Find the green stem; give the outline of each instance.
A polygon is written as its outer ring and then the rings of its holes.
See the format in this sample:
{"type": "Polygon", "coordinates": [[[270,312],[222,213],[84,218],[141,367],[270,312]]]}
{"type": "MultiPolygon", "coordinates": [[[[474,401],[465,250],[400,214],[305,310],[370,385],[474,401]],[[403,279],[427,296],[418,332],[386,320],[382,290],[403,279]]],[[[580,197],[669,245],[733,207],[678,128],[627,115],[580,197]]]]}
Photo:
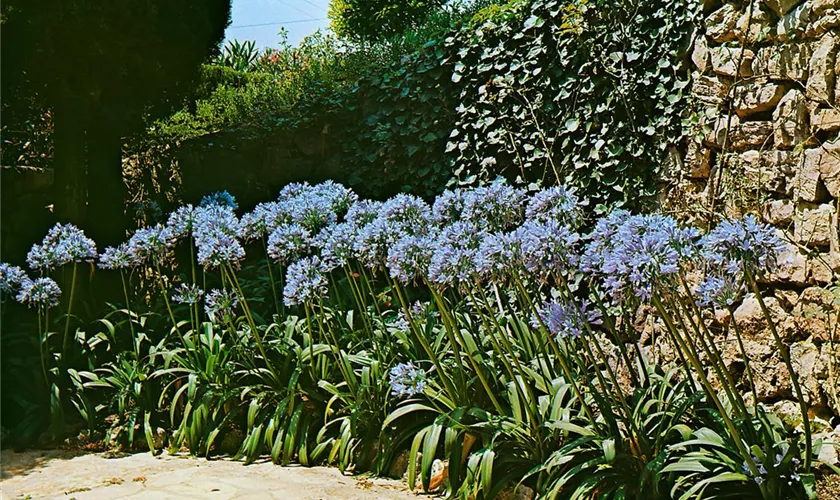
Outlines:
{"type": "Polygon", "coordinates": [[[69,345],[69,329],[75,295],[75,288],[77,273],[77,265],[74,261],[71,282],[71,288],[67,314],[66,317],[64,333],[62,345],[62,361],[66,362],[67,353],[69,345]]]}

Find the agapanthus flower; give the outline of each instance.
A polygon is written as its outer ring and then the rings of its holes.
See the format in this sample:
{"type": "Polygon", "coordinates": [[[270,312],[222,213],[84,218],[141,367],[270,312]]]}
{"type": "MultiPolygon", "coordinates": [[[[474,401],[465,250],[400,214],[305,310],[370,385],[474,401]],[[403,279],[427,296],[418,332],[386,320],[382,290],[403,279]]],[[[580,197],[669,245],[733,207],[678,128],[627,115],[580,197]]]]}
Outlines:
{"type": "Polygon", "coordinates": [[[312,301],[326,297],[328,282],[324,274],[325,269],[321,260],[316,256],[309,256],[296,261],[288,267],[286,275],[286,283],[283,292],[285,304],[289,306],[308,303],[312,301]]]}
{"type": "Polygon", "coordinates": [[[98,266],[103,269],[114,270],[122,269],[130,267],[133,265],[133,258],[129,250],[129,243],[123,243],[115,247],[107,247],[100,256],[98,266]]]}
{"type": "Polygon", "coordinates": [[[464,191],[461,189],[446,190],[435,198],[432,209],[432,219],[440,225],[448,225],[461,220],[464,207],[464,191]]]}
{"type": "Polygon", "coordinates": [[[187,204],[178,208],[169,215],[166,225],[172,237],[176,241],[190,236],[194,228],[196,217],[196,210],[191,204],[187,204]]]}
{"type": "Polygon", "coordinates": [[[218,236],[220,234],[225,234],[232,237],[238,236],[241,233],[240,222],[233,209],[228,206],[211,204],[194,210],[193,235],[197,245],[202,238],[218,236]]]}
{"type": "Polygon", "coordinates": [[[389,382],[392,394],[396,397],[412,396],[421,393],[426,386],[426,375],[424,371],[410,362],[405,363],[401,363],[391,368],[389,375],[389,382]]]}
{"type": "Polygon", "coordinates": [[[390,324],[391,328],[396,331],[409,331],[410,327],[410,324],[406,315],[404,311],[400,310],[397,314],[396,318],[390,324]]]}
{"type": "Polygon", "coordinates": [[[14,294],[28,278],[24,270],[17,266],[14,266],[7,263],[0,263],[0,293],[5,294],[14,294]]]}
{"type": "Polygon", "coordinates": [[[321,257],[324,261],[335,267],[344,267],[355,254],[354,246],[356,238],[356,229],[354,225],[348,222],[344,222],[329,226],[320,231],[313,239],[312,245],[320,249],[321,257]]]}
{"type": "Polygon", "coordinates": [[[698,297],[697,303],[702,307],[715,306],[724,308],[728,308],[735,304],[742,291],[742,286],[737,276],[726,274],[721,276],[715,275],[708,276],[696,286],[695,293],[698,297]]]}
{"type": "Polygon", "coordinates": [[[505,279],[509,277],[511,272],[515,272],[524,266],[523,256],[522,241],[517,230],[513,232],[498,232],[487,235],[480,244],[475,257],[475,263],[478,274],[484,279],[505,279]]]}
{"type": "Polygon", "coordinates": [[[601,235],[594,236],[584,252],[587,257],[582,267],[586,271],[603,278],[603,285],[616,301],[630,293],[643,300],[649,300],[655,287],[679,272],[681,264],[694,254],[695,248],[695,240],[698,234],[693,228],[681,228],[673,218],[656,214],[651,215],[636,215],[628,217],[616,227],[610,241],[605,241],[601,235]],[[594,258],[589,255],[600,250],[600,256],[594,258]]]}
{"type": "Polygon", "coordinates": [[[228,321],[232,320],[235,316],[235,310],[238,305],[239,301],[238,297],[230,291],[217,289],[213,289],[206,295],[205,302],[205,312],[210,319],[217,322],[228,321]]]}
{"type": "Polygon", "coordinates": [[[199,264],[208,269],[214,269],[224,265],[228,265],[238,268],[241,262],[245,257],[245,251],[239,240],[234,236],[224,233],[214,233],[195,240],[198,248],[197,259],[199,264]]]}
{"type": "Polygon", "coordinates": [[[372,200],[358,200],[350,206],[345,216],[345,220],[350,223],[359,228],[363,227],[377,219],[383,202],[372,200]]]}
{"type": "Polygon", "coordinates": [[[532,317],[532,324],[538,328],[542,322],[551,334],[561,338],[579,338],[587,329],[586,325],[596,325],[601,323],[601,315],[598,310],[590,307],[588,301],[584,300],[579,304],[565,304],[555,301],[545,302],[539,312],[539,319],[532,317]]]}
{"type": "Polygon", "coordinates": [[[309,196],[305,194],[294,198],[287,203],[283,203],[283,207],[291,214],[291,220],[307,229],[312,233],[316,233],[325,227],[337,221],[337,215],[333,210],[332,204],[331,200],[325,197],[317,196],[309,196]]]}
{"type": "Polygon", "coordinates": [[[543,222],[551,220],[575,228],[580,226],[582,215],[582,209],[588,204],[576,195],[574,188],[566,188],[562,186],[555,186],[540,190],[532,196],[526,207],[525,214],[526,219],[543,222]]]}
{"type": "Polygon", "coordinates": [[[759,222],[754,216],[749,215],[739,220],[729,220],[721,222],[718,226],[703,237],[700,243],[702,256],[711,264],[724,270],[730,274],[738,274],[747,269],[753,273],[761,273],[773,270],[776,264],[778,254],[785,250],[784,241],[778,237],[773,227],[759,222]]]}
{"type": "Polygon", "coordinates": [[[447,286],[458,286],[470,281],[477,276],[476,259],[479,246],[488,233],[484,230],[466,222],[461,221],[444,228],[440,233],[435,243],[434,252],[430,263],[428,277],[432,283],[447,286]]]}
{"type": "Polygon", "coordinates": [[[605,254],[612,248],[618,230],[632,215],[629,211],[623,210],[615,210],[607,215],[598,219],[592,232],[586,236],[587,243],[586,250],[582,253],[580,261],[580,267],[584,272],[597,273],[603,268],[605,254]]]}
{"type": "Polygon", "coordinates": [[[235,199],[226,189],[205,195],[201,200],[199,206],[202,207],[207,207],[212,205],[228,207],[235,211],[238,208],[238,204],[235,199]]]}
{"type": "Polygon", "coordinates": [[[170,249],[172,245],[172,239],[168,230],[160,224],[153,227],[139,229],[132,235],[127,243],[126,251],[132,266],[138,266],[150,263],[158,265],[164,261],[170,253],[170,249]]]}
{"type": "Polygon", "coordinates": [[[356,256],[361,263],[367,267],[373,269],[378,269],[383,265],[387,257],[388,250],[393,243],[399,239],[402,235],[394,225],[386,220],[381,218],[377,218],[359,230],[354,247],[356,256]]]}
{"type": "Polygon", "coordinates": [[[177,287],[172,297],[173,302],[181,304],[191,305],[199,303],[204,294],[203,290],[194,284],[189,284],[183,283],[177,287]]]}
{"type": "Polygon", "coordinates": [[[276,202],[268,202],[266,203],[260,203],[250,212],[243,215],[239,222],[239,237],[246,241],[256,240],[264,237],[270,234],[278,227],[282,225],[291,223],[291,215],[285,208],[283,204],[276,202]]]}
{"type": "Polygon", "coordinates": [[[431,220],[431,209],[427,203],[418,197],[410,194],[400,193],[383,203],[379,211],[379,217],[386,220],[401,232],[409,234],[424,234],[432,227],[431,220]]]}
{"type": "Polygon", "coordinates": [[[578,246],[581,239],[579,234],[557,220],[549,218],[543,221],[529,220],[516,230],[516,236],[521,243],[523,264],[529,272],[544,277],[556,272],[566,272],[578,266],[579,254],[578,246]]]}
{"type": "Polygon", "coordinates": [[[464,192],[462,219],[477,225],[483,226],[492,231],[501,231],[515,226],[521,223],[524,213],[524,203],[526,199],[525,189],[515,188],[502,181],[496,181],[486,186],[483,186],[464,192]]]}
{"type": "Polygon", "coordinates": [[[283,264],[296,260],[305,255],[309,252],[312,241],[311,233],[305,228],[298,224],[289,224],[280,226],[271,233],[268,240],[268,254],[276,263],[283,264]]]}
{"type": "Polygon", "coordinates": [[[429,235],[405,235],[388,248],[386,263],[390,276],[404,284],[414,282],[426,276],[433,252],[434,238],[429,235]]]}
{"type": "Polygon", "coordinates": [[[320,197],[328,201],[330,207],[332,212],[338,215],[344,214],[349,208],[353,204],[358,200],[358,195],[351,189],[330,180],[328,180],[311,187],[311,195],[320,197]]]}
{"type": "Polygon", "coordinates": [[[56,224],[48,233],[41,244],[34,244],[27,256],[27,263],[32,269],[45,270],[50,270],[70,263],[93,262],[97,256],[96,244],[90,238],[86,237],[83,231],[71,224],[56,224]]]}
{"type": "Polygon", "coordinates": [[[307,191],[311,187],[309,183],[304,181],[305,182],[299,183],[296,182],[288,184],[281,189],[278,196],[277,200],[281,202],[287,201],[300,195],[307,191]]]}
{"type": "Polygon", "coordinates": [[[37,278],[33,280],[26,279],[22,282],[16,300],[31,307],[34,306],[50,308],[58,305],[61,291],[56,282],[50,278],[37,278]]]}

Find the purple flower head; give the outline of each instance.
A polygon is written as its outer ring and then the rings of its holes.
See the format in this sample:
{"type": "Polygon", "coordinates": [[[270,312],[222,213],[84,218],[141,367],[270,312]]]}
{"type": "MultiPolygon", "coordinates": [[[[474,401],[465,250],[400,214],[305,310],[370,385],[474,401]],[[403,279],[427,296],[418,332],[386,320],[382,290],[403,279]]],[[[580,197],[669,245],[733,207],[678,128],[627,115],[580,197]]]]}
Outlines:
{"type": "Polygon", "coordinates": [[[301,225],[311,232],[316,233],[325,227],[336,222],[337,216],[332,207],[330,199],[322,196],[303,194],[281,205],[290,213],[292,222],[301,225]]]}
{"type": "Polygon", "coordinates": [[[488,232],[464,221],[454,223],[441,231],[435,243],[434,251],[429,268],[429,280],[434,283],[445,286],[462,286],[477,276],[476,259],[481,242],[487,237],[488,232]]]}
{"type": "Polygon", "coordinates": [[[428,235],[405,235],[388,248],[386,263],[391,277],[404,284],[408,284],[426,276],[433,252],[434,238],[428,235]]]}
{"type": "Polygon", "coordinates": [[[426,375],[423,370],[415,366],[411,361],[407,363],[401,363],[390,369],[389,376],[389,382],[392,394],[396,397],[412,396],[421,393],[426,386],[426,375]]]}
{"type": "Polygon", "coordinates": [[[58,305],[61,291],[56,282],[50,278],[37,278],[33,280],[26,279],[21,283],[20,290],[16,298],[17,301],[30,307],[35,306],[48,308],[53,307],[58,305]]]}
{"type": "Polygon", "coordinates": [[[220,232],[218,233],[210,234],[196,240],[198,249],[197,256],[198,263],[207,269],[214,269],[226,264],[238,268],[241,262],[245,257],[245,251],[239,240],[234,236],[220,232]]]}
{"type": "Polygon", "coordinates": [[[782,239],[778,237],[773,227],[759,222],[754,216],[749,215],[739,220],[730,220],[722,222],[714,229],[702,238],[700,244],[702,257],[713,266],[724,270],[729,274],[739,274],[746,269],[755,274],[774,270],[778,254],[785,250],[785,245],[782,239]]]}
{"type": "Polygon", "coordinates": [[[357,259],[364,265],[371,269],[379,269],[385,262],[388,254],[388,250],[393,243],[403,236],[402,234],[393,224],[382,218],[379,217],[359,230],[354,247],[357,259]]]}
{"type": "Polygon", "coordinates": [[[174,240],[178,240],[189,237],[192,234],[196,217],[195,208],[190,204],[179,207],[171,213],[167,221],[166,226],[174,240]]]}
{"type": "Polygon", "coordinates": [[[235,316],[235,310],[238,305],[239,300],[235,294],[226,290],[213,289],[206,295],[205,302],[205,312],[210,320],[218,322],[231,321],[235,316]]]}
{"type": "Polygon", "coordinates": [[[704,307],[715,306],[724,308],[728,308],[732,306],[740,295],[742,288],[737,276],[725,274],[720,276],[710,275],[696,287],[695,293],[698,297],[697,301],[699,305],[704,307]]]}
{"type": "Polygon", "coordinates": [[[204,293],[196,284],[188,284],[182,283],[175,291],[172,297],[173,302],[181,304],[191,305],[196,304],[200,301],[204,293]]]}
{"type": "Polygon", "coordinates": [[[332,212],[339,215],[345,213],[358,199],[358,195],[351,189],[330,180],[329,180],[311,187],[312,195],[322,198],[328,203],[332,212]]]}
{"type": "Polygon", "coordinates": [[[527,205],[525,213],[526,219],[543,222],[551,220],[575,228],[580,226],[583,213],[582,209],[588,204],[576,195],[574,188],[568,188],[557,186],[540,190],[532,196],[527,205]]]}
{"type": "Polygon", "coordinates": [[[358,200],[350,206],[345,216],[345,220],[356,227],[361,228],[374,221],[379,216],[379,212],[383,204],[382,202],[371,200],[358,200]]]}
{"type": "Polygon", "coordinates": [[[220,234],[225,234],[229,236],[236,237],[241,233],[240,222],[233,209],[227,206],[221,205],[209,205],[195,210],[195,216],[193,226],[193,235],[197,245],[202,238],[216,237],[220,234]]]}
{"type": "Polygon", "coordinates": [[[601,323],[601,314],[597,309],[591,308],[585,299],[580,305],[574,304],[562,304],[555,301],[544,303],[539,313],[539,318],[532,318],[532,324],[538,328],[542,322],[551,334],[561,338],[578,338],[587,330],[586,325],[596,325],[601,323]]]}
{"type": "Polygon", "coordinates": [[[11,265],[7,263],[0,263],[0,293],[5,294],[13,294],[20,288],[23,283],[29,279],[24,271],[20,267],[11,265]]]}
{"type": "Polygon", "coordinates": [[[283,187],[279,193],[277,200],[281,202],[284,202],[296,197],[304,193],[311,188],[310,184],[307,182],[298,183],[294,182],[296,183],[291,183],[283,187]]]}
{"type": "Polygon", "coordinates": [[[94,262],[98,255],[95,244],[90,238],[86,237],[83,231],[71,224],[56,224],[48,233],[42,243],[33,245],[27,256],[27,263],[32,269],[45,270],[51,270],[70,263],[94,262]]]}
{"type": "Polygon", "coordinates": [[[326,269],[320,259],[315,256],[309,256],[296,261],[288,267],[286,275],[286,283],[283,292],[285,304],[289,306],[308,303],[312,301],[321,299],[327,296],[327,280],[325,275],[326,269]]]}
{"type": "Polygon", "coordinates": [[[513,187],[502,181],[495,181],[489,185],[476,188],[464,193],[462,219],[478,226],[486,227],[489,231],[501,231],[515,226],[522,222],[524,211],[524,205],[526,198],[525,190],[513,187]]]}
{"type": "Polygon", "coordinates": [[[238,204],[233,196],[226,190],[222,190],[204,196],[201,200],[199,206],[201,207],[216,206],[227,207],[233,210],[238,209],[238,204]]]}
{"type": "Polygon", "coordinates": [[[349,221],[329,226],[320,231],[312,240],[312,245],[320,250],[321,257],[326,262],[330,263],[331,270],[337,267],[344,267],[354,256],[354,246],[356,238],[356,228],[349,221]]]}
{"type": "Polygon", "coordinates": [[[554,272],[566,272],[578,266],[579,256],[578,246],[581,238],[578,233],[554,219],[547,219],[543,221],[527,220],[516,232],[517,237],[521,243],[523,261],[526,269],[540,277],[544,278],[554,272]]]}
{"type": "Polygon", "coordinates": [[[628,295],[636,296],[644,301],[649,300],[655,288],[678,273],[683,263],[694,254],[697,231],[690,228],[681,228],[673,218],[654,214],[652,215],[638,215],[626,217],[616,228],[607,228],[612,233],[610,239],[606,240],[599,234],[592,235],[584,253],[587,256],[581,266],[585,271],[603,278],[603,285],[616,301],[628,295]],[[596,252],[601,253],[596,257],[591,256],[596,252]]]}
{"type": "Polygon", "coordinates": [[[464,207],[464,200],[465,192],[461,189],[447,190],[440,194],[435,200],[432,209],[432,220],[442,226],[448,225],[461,220],[464,207]]]}
{"type": "Polygon", "coordinates": [[[309,252],[312,241],[310,232],[305,228],[298,224],[281,225],[271,233],[268,240],[268,254],[277,264],[285,264],[292,261],[297,260],[309,252]]]}
{"type": "Polygon", "coordinates": [[[105,248],[99,259],[98,267],[109,270],[117,270],[132,267],[133,263],[133,258],[129,250],[129,243],[123,243],[116,247],[109,247],[105,248]]]}
{"type": "Polygon", "coordinates": [[[485,279],[507,279],[511,273],[519,271],[523,266],[523,254],[522,241],[519,237],[518,231],[508,233],[500,232],[487,235],[482,241],[475,256],[475,264],[479,275],[485,279]]]}
{"type": "Polygon", "coordinates": [[[595,227],[591,233],[586,236],[588,243],[581,257],[580,264],[581,270],[590,273],[598,273],[604,264],[605,251],[611,249],[618,230],[633,214],[625,210],[615,210],[606,216],[602,217],[596,221],[595,227]]]}
{"type": "Polygon", "coordinates": [[[431,209],[427,203],[418,197],[412,195],[400,193],[382,204],[379,213],[379,217],[393,224],[399,231],[410,234],[419,234],[427,232],[431,225],[431,209]]]}
{"type": "Polygon", "coordinates": [[[139,266],[149,264],[158,265],[165,261],[170,254],[170,249],[172,245],[172,239],[167,229],[160,224],[153,227],[140,229],[133,234],[127,243],[126,251],[131,266],[139,266]]]}
{"type": "Polygon", "coordinates": [[[406,315],[404,311],[400,309],[397,313],[396,318],[391,322],[389,326],[395,331],[410,331],[410,324],[406,315]]]}

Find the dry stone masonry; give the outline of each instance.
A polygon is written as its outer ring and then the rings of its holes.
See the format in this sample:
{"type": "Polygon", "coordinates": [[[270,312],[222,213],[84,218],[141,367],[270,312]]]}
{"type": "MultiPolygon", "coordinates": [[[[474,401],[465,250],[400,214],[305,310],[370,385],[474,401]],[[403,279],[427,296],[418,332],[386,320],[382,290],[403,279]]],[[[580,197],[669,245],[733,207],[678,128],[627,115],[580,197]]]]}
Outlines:
{"type": "MultiPolygon", "coordinates": [[[[840,0],[753,0],[739,1],[703,0],[703,19],[698,25],[689,53],[697,129],[663,198],[667,209],[682,210],[686,217],[703,217],[712,210],[735,216],[748,212],[758,213],[790,242],[776,273],[769,278],[767,304],[780,325],[780,331],[789,344],[796,369],[803,378],[808,401],[824,432],[839,434],[840,386],[840,291],[840,239],[837,232],[840,195],[840,0]]],[[[758,398],[784,412],[791,388],[756,299],[749,294],[734,312],[734,319],[747,337],[747,353],[761,369],[757,378],[758,398]]],[[[733,367],[739,366],[739,350],[726,348],[733,367]]]]}

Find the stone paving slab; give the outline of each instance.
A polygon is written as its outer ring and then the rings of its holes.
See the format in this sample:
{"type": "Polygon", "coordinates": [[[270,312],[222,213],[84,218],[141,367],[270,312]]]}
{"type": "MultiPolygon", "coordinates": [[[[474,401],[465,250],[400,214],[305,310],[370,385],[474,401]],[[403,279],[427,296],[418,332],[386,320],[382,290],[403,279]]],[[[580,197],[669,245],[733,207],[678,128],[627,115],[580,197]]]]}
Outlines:
{"type": "Polygon", "coordinates": [[[268,461],[259,462],[246,466],[239,462],[227,459],[209,460],[181,455],[162,455],[154,458],[146,452],[113,458],[101,453],[76,454],[57,450],[16,453],[3,451],[1,455],[0,496],[3,500],[60,498],[66,500],[156,499],[165,500],[170,499],[187,500],[196,499],[227,500],[231,499],[264,500],[340,500],[407,499],[416,497],[400,481],[344,476],[337,469],[323,467],[277,466],[268,461]]]}

